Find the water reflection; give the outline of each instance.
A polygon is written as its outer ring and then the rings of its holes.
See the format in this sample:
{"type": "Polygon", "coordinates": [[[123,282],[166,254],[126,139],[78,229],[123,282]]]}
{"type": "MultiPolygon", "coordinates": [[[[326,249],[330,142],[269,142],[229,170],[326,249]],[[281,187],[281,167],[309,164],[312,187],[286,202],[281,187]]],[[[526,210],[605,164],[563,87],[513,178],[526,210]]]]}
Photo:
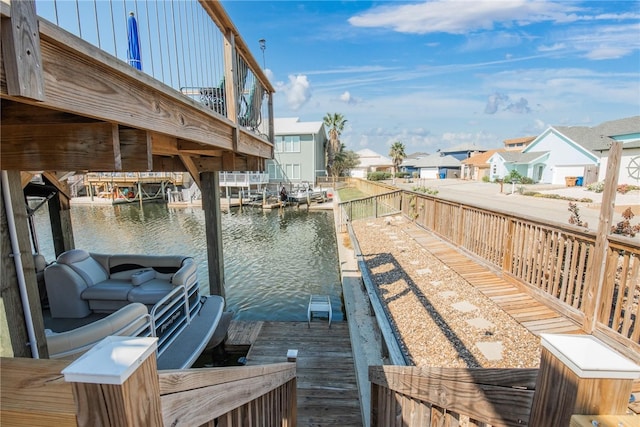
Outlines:
{"type": "MultiPolygon", "coordinates": [[[[326,294],[331,296],[335,320],[342,320],[342,309],[339,267],[332,213],[291,208],[269,211],[245,208],[232,210],[222,215],[223,244],[227,308],[236,312],[236,318],[246,320],[305,321],[309,294],[326,294]]],[[[189,254],[198,262],[201,287],[208,293],[208,276],[204,213],[201,208],[172,209],[163,204],[146,204],[141,208],[137,205],[109,206],[72,206],[71,213],[76,247],[101,253],[189,254]]],[[[41,251],[49,261],[55,257],[46,208],[42,207],[36,218],[41,251]]]]}

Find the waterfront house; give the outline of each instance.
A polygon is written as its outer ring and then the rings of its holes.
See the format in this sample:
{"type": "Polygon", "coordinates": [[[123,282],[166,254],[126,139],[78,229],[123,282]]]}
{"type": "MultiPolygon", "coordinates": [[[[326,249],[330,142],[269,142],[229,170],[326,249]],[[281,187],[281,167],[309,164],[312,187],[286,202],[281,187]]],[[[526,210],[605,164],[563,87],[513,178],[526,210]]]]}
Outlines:
{"type": "Polygon", "coordinates": [[[271,184],[283,184],[295,186],[306,182],[314,185],[317,177],[327,177],[324,147],[328,141],[323,121],[302,122],[297,118],[275,118],[274,123],[274,158],[266,161],[266,166],[271,184]]]}

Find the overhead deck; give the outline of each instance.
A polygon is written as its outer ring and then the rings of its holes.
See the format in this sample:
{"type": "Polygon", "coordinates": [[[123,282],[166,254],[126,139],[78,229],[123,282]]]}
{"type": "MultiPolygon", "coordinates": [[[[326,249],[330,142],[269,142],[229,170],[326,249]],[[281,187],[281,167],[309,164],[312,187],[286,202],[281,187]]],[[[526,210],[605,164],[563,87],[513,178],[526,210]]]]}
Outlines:
{"type": "MultiPolygon", "coordinates": [[[[141,71],[129,65],[116,51],[111,53],[61,27],[76,14],[65,14],[65,20],[53,23],[39,16],[34,1],[0,0],[2,51],[0,67],[0,166],[2,170],[3,196],[0,211],[0,227],[2,231],[2,308],[0,321],[11,336],[3,342],[2,354],[29,357],[35,352],[44,358],[48,355],[42,320],[23,190],[35,173],[41,173],[45,184],[53,185],[58,191],[48,202],[55,256],[75,247],[70,210],[69,176],[77,172],[188,172],[201,189],[205,219],[210,293],[225,296],[219,198],[219,172],[239,170],[264,171],[265,161],[273,156],[273,88],[219,2],[210,0],[189,1],[190,10],[198,13],[197,21],[185,21],[180,28],[172,28],[187,44],[203,24],[213,36],[208,47],[199,39],[200,57],[212,59],[211,72],[197,81],[167,82],[150,69],[141,71]],[[210,99],[194,99],[182,92],[183,86],[197,83],[200,95],[216,90],[216,109],[210,99]]],[[[94,30],[99,33],[106,25],[118,40],[128,37],[108,16],[96,17],[94,30]]],[[[144,34],[151,45],[158,46],[170,35],[167,28],[159,27],[154,34],[149,27],[144,34]]],[[[200,63],[180,63],[185,54],[172,56],[166,50],[159,52],[166,64],[196,68],[200,63]]],[[[145,2],[137,12],[141,22],[149,22],[149,4],[145,2]]],[[[55,6],[62,8],[75,3],[58,1],[55,6]]],[[[196,19],[190,14],[175,19],[196,19]]]]}

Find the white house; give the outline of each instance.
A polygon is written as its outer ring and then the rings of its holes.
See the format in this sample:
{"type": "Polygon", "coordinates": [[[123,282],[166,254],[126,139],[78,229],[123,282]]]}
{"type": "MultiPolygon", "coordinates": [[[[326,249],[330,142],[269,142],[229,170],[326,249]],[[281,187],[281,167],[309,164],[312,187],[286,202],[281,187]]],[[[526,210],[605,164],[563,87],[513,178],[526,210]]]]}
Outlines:
{"type": "Polygon", "coordinates": [[[634,161],[640,162],[638,145],[640,138],[640,116],[603,123],[595,127],[573,126],[561,126],[549,127],[521,152],[497,152],[489,158],[491,179],[503,178],[513,170],[517,170],[520,175],[528,177],[536,182],[563,185],[568,177],[582,177],[581,181],[584,185],[604,179],[603,159],[606,159],[609,138],[623,140],[625,150],[621,164],[620,183],[636,179],[629,175],[629,170],[633,170],[634,161]]]}
{"type": "Polygon", "coordinates": [[[393,168],[393,163],[390,159],[375,152],[369,149],[363,149],[356,152],[360,161],[359,165],[350,171],[351,176],[354,177],[366,179],[369,172],[382,171],[387,172],[391,172],[393,168]]]}
{"type": "MultiPolygon", "coordinates": [[[[627,184],[640,186],[640,116],[632,117],[604,123],[597,127],[600,132],[612,139],[623,143],[622,157],[621,157],[618,181],[619,184],[627,184]]],[[[602,139],[603,144],[594,150],[601,154],[600,165],[600,180],[604,179],[608,162],[608,153],[610,145],[606,139],[602,139]]]]}

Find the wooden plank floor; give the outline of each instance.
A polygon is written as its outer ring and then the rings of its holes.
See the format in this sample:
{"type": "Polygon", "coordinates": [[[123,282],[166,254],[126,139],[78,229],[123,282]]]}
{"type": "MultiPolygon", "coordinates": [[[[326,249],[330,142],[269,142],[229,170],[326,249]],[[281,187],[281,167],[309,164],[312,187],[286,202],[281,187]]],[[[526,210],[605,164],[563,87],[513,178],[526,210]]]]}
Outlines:
{"type": "Polygon", "coordinates": [[[417,242],[480,291],[521,324],[538,337],[541,333],[576,334],[583,333],[578,325],[535,299],[514,285],[508,282],[487,268],[479,264],[469,257],[433,235],[429,232],[416,226],[412,226],[404,231],[417,242]]]}
{"type": "Polygon", "coordinates": [[[297,426],[362,426],[362,420],[352,350],[347,322],[333,322],[329,329],[327,319],[314,319],[309,329],[306,322],[263,322],[261,329],[247,356],[247,365],[254,365],[274,363],[286,361],[287,349],[298,349],[297,370],[297,426]]]}

